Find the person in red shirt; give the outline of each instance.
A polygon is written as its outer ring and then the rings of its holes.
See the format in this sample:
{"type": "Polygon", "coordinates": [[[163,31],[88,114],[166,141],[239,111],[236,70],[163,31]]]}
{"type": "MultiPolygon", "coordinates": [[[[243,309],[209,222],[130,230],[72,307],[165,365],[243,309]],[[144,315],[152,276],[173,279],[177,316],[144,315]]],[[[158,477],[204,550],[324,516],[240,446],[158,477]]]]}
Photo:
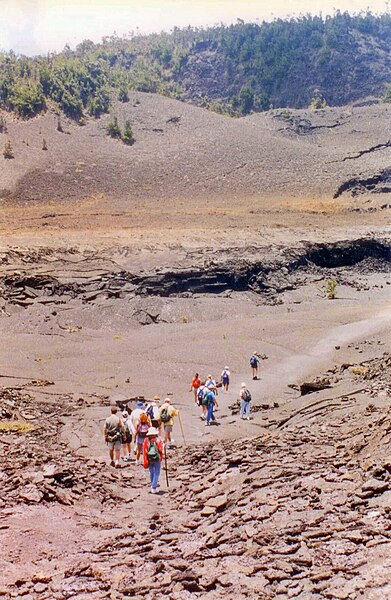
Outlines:
{"type": "Polygon", "coordinates": [[[151,487],[151,491],[154,495],[156,493],[161,467],[161,463],[163,459],[163,445],[162,440],[158,437],[159,433],[157,429],[153,427],[150,427],[143,444],[143,456],[144,468],[149,469],[151,487]]]}
{"type": "Polygon", "coordinates": [[[192,381],[191,388],[190,392],[191,391],[193,391],[194,395],[194,402],[197,407],[198,405],[198,399],[197,397],[198,391],[199,386],[200,388],[201,382],[199,378],[199,374],[197,373],[196,373],[192,381]]]}

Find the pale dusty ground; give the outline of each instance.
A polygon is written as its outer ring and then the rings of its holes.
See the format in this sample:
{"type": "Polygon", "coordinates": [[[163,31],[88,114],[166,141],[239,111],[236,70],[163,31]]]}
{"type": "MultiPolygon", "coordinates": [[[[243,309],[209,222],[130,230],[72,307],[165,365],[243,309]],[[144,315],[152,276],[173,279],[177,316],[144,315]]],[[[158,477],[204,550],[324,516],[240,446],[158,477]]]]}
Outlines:
{"type": "MultiPolygon", "coordinates": [[[[336,301],[324,299],[324,281],[283,294],[283,304],[270,307],[248,292],[225,297],[170,298],[168,311],[172,311],[174,322],[145,326],[134,325],[126,299],[86,305],[77,300],[55,306],[57,314],[52,314],[53,306],[8,307],[1,317],[0,374],[17,378],[1,378],[2,385],[16,386],[19,376],[54,381],[54,386],[33,392],[38,399],[62,393],[89,400],[90,405],[65,421],[62,437],[83,461],[91,457],[107,458],[102,436],[103,419],[108,415],[107,403],[140,394],[147,396],[170,394],[181,411],[184,434],[188,445],[229,438],[237,439],[266,433],[265,424],[287,416],[304,403],[287,384],[300,383],[344,362],[359,362],[391,350],[390,274],[373,274],[359,278],[370,287],[361,291],[340,284],[336,301]],[[219,427],[205,429],[188,389],[194,372],[217,377],[227,363],[232,371],[231,391],[219,394],[219,427]],[[249,424],[232,416],[227,406],[235,401],[242,380],[250,385],[255,403],[278,403],[279,407],[255,413],[249,424]],[[255,350],[266,353],[269,359],[262,363],[261,381],[251,382],[247,358],[255,350]],[[66,331],[62,328],[72,324],[82,329],[66,331]]],[[[133,271],[147,270],[160,266],[180,266],[186,252],[205,248],[228,251],[254,244],[264,248],[275,245],[286,247],[302,240],[327,242],[370,235],[385,238],[389,235],[387,212],[352,213],[347,210],[354,201],[259,199],[255,207],[244,201],[202,199],[187,209],[185,199],[168,202],[163,208],[143,202],[129,207],[97,198],[81,203],[77,211],[51,205],[1,209],[1,253],[18,249],[25,255],[41,248],[94,250],[102,261],[133,271]]],[[[83,561],[83,552],[114,533],[116,523],[142,514],[146,519],[156,511],[167,511],[168,495],[162,478],[163,495],[155,498],[147,495],[147,478],[140,466],[138,473],[133,466],[129,476],[140,485],[122,490],[123,502],[105,512],[99,503],[90,498],[76,507],[19,505],[17,510],[5,514],[2,523],[6,526],[2,535],[1,582],[2,586],[39,571],[52,573],[83,561]]],[[[51,263],[22,262],[15,257],[1,267],[3,275],[22,270],[44,272],[51,263]]],[[[173,435],[179,444],[184,444],[177,421],[173,435]]],[[[55,267],[71,277],[71,264],[55,267]]],[[[368,197],[354,202],[365,208],[368,197]]],[[[339,395],[338,387],[325,394],[339,395]]]]}

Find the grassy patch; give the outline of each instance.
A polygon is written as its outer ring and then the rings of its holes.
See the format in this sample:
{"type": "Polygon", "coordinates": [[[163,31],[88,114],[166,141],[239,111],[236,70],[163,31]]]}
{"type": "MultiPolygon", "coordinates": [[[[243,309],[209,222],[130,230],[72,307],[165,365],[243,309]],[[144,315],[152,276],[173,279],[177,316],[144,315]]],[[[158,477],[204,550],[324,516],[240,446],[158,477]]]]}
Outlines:
{"type": "Polygon", "coordinates": [[[23,434],[34,430],[34,426],[28,423],[23,422],[14,420],[0,420],[0,432],[8,432],[20,434],[23,434]]]}

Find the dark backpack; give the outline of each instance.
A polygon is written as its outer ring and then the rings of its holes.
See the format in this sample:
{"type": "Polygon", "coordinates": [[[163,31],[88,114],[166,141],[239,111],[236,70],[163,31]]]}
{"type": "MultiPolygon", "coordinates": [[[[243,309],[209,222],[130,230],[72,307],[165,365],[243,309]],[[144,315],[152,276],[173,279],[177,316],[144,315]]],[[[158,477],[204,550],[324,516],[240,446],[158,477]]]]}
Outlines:
{"type": "Polygon", "coordinates": [[[171,418],[168,411],[168,407],[162,410],[160,414],[160,419],[162,423],[166,423],[169,422],[171,418]]]}
{"type": "Polygon", "coordinates": [[[246,388],[243,391],[243,400],[247,402],[250,402],[252,398],[250,391],[246,388]]]}
{"type": "Polygon", "coordinates": [[[149,445],[147,452],[148,461],[155,462],[159,460],[160,460],[160,454],[157,446],[155,442],[150,440],[149,445]]]}
{"type": "Polygon", "coordinates": [[[250,365],[252,368],[256,368],[258,365],[258,357],[257,357],[254,355],[252,355],[250,359],[250,365]]]}
{"type": "Polygon", "coordinates": [[[131,437],[131,431],[129,425],[127,421],[124,422],[124,427],[126,435],[127,438],[131,437]]]}
{"type": "Polygon", "coordinates": [[[147,410],[146,413],[147,415],[151,420],[154,419],[154,406],[152,405],[150,405],[147,410]]]}

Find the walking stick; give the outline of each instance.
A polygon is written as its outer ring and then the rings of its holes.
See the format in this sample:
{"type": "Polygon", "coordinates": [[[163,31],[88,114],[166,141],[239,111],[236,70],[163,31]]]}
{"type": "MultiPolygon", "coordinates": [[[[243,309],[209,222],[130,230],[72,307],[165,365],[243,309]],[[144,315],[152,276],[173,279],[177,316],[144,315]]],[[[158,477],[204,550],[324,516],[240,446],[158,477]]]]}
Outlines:
{"type": "Polygon", "coordinates": [[[181,419],[180,414],[178,411],[178,417],[179,421],[182,434],[184,444],[186,447],[186,444],[183,428],[181,419]]]}
{"type": "Polygon", "coordinates": [[[164,443],[164,452],[165,468],[166,480],[167,488],[169,488],[168,470],[167,463],[167,457],[166,446],[164,443]]]}

